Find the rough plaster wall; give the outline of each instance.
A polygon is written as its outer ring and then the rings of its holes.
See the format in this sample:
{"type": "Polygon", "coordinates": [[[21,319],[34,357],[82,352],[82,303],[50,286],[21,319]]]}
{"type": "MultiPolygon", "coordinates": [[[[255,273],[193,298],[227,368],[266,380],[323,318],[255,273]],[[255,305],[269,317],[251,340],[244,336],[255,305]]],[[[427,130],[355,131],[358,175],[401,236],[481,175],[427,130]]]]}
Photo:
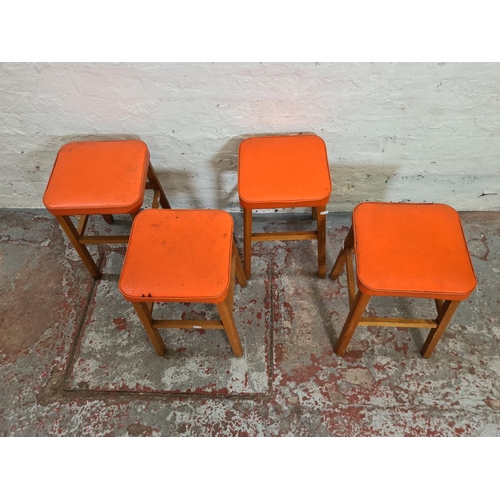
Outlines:
{"type": "Polygon", "coordinates": [[[368,200],[444,202],[462,210],[494,210],[500,208],[500,194],[480,196],[483,192],[500,192],[500,64],[482,63],[305,63],[128,63],[124,64],[84,63],[0,63],[0,207],[41,207],[43,194],[58,148],[66,142],[88,138],[140,138],[148,144],[154,165],[173,205],[180,207],[217,207],[230,210],[239,209],[236,187],[237,149],[242,139],[255,134],[309,132],[318,134],[326,141],[334,186],[329,210],[350,211],[359,202],[368,200]]]}

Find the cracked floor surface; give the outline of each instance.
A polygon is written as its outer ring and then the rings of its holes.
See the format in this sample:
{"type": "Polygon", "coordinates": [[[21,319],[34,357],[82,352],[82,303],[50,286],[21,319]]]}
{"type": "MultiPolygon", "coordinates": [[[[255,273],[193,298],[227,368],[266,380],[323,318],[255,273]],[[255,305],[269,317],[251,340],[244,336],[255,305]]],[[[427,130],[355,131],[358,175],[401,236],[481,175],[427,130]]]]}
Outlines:
{"type": "MultiPolygon", "coordinates": [[[[500,436],[500,212],[470,212],[460,213],[479,285],[471,297],[462,303],[431,358],[422,360],[419,351],[428,332],[417,329],[368,327],[358,328],[343,359],[332,352],[348,311],[345,273],[336,281],[317,278],[316,241],[264,242],[253,244],[253,272],[247,288],[236,287],[234,315],[246,355],[234,359],[223,330],[160,330],[169,351],[163,358],[157,355],[133,312],[116,287],[125,248],[121,246],[89,247],[103,272],[102,279],[94,281],[62,233],[55,219],[43,210],[0,210],[0,436],[483,436],[500,436]]],[[[376,298],[369,305],[369,312],[379,315],[433,315],[432,301],[404,299],[376,298]]],[[[350,214],[330,213],[327,218],[327,269],[328,273],[350,225],[350,214]]],[[[314,227],[304,214],[270,214],[256,218],[255,230],[306,230],[314,227]]],[[[213,319],[214,307],[200,304],[169,304],[158,309],[168,318],[213,319]]],[[[118,233],[130,230],[130,219],[118,217],[112,227],[95,218],[87,231],[118,233]]],[[[235,232],[240,253],[242,249],[242,217],[235,213],[235,232]]]]}

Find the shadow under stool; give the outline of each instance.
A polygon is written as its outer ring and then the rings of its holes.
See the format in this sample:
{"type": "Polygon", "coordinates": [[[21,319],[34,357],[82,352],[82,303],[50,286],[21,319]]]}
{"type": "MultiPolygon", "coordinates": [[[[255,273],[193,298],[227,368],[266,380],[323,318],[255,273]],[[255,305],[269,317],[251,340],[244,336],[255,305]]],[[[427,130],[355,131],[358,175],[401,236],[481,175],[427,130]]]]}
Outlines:
{"type": "Polygon", "coordinates": [[[337,279],[345,266],[347,270],[349,304],[350,310],[334,350],[337,355],[343,356],[357,326],[374,326],[432,328],[420,352],[424,358],[430,357],[460,302],[470,296],[476,286],[476,279],[459,216],[453,208],[440,204],[398,203],[377,203],[367,202],[359,205],[353,210],[352,225],[330,274],[330,279],[337,279]],[[415,319],[372,317],[362,316],[372,296],[393,296],[434,299],[438,315],[432,319],[415,319]],[[357,294],[355,288],[355,277],[358,289],[357,294]],[[354,272],[353,255],[356,261],[354,272]]]}
{"type": "Polygon", "coordinates": [[[133,219],[139,212],[144,200],[145,189],[154,189],[153,208],[171,208],[151,163],[148,147],[144,142],[137,140],[122,140],[120,141],[100,141],[72,142],[65,145],[59,150],[43,199],[46,209],[54,215],[92,276],[97,279],[101,276],[98,268],[85,245],[92,244],[128,244],[129,235],[114,235],[84,236],[89,216],[96,214],[101,215],[108,224],[114,223],[113,214],[130,214],[133,219]],[[72,216],[80,216],[77,227],[71,219],[72,216]]]}
{"type": "Polygon", "coordinates": [[[157,353],[162,357],[166,352],[166,347],[158,331],[159,328],[224,329],[235,356],[243,356],[243,350],[233,316],[234,283],[236,274],[240,286],[246,286],[246,279],[233,236],[233,218],[222,210],[161,210],[149,209],[141,212],[134,220],[118,286],[125,299],[131,302],[157,353]],[[165,302],[196,302],[216,304],[221,320],[179,320],[153,319],[153,304],[165,302]]]}
{"type": "Polygon", "coordinates": [[[247,279],[251,278],[251,242],[277,240],[318,240],[318,276],[323,279],[326,275],[326,208],[331,192],[331,182],[325,142],[316,135],[303,135],[257,137],[246,139],[240,144],[238,170],[238,193],[244,216],[244,265],[247,279]],[[310,231],[252,233],[252,210],[263,209],[292,208],[293,207],[311,207],[313,218],[317,220],[317,231],[310,231]]]}

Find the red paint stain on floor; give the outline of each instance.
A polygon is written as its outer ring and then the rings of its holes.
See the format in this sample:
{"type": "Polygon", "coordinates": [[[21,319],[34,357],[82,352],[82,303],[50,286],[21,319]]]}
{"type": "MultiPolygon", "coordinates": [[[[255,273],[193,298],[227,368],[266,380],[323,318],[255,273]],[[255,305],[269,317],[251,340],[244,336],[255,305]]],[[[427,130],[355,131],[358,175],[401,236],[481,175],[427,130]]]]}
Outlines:
{"type": "Polygon", "coordinates": [[[127,326],[127,322],[125,318],[115,318],[114,320],[113,318],[113,323],[118,327],[116,328],[120,331],[124,331],[125,330],[127,326]]]}

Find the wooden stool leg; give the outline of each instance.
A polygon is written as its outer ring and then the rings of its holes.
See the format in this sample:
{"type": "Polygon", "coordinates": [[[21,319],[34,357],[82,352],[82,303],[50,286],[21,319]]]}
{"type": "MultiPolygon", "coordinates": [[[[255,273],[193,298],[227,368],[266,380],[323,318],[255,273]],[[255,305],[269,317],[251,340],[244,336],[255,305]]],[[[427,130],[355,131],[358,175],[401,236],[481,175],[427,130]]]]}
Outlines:
{"type": "Polygon", "coordinates": [[[345,250],[343,247],[338,255],[333,267],[329,276],[331,278],[330,279],[334,280],[338,279],[343,270],[346,263],[346,257],[345,250]]]}
{"type": "Polygon", "coordinates": [[[158,355],[162,356],[166,354],[166,348],[164,343],[158,331],[158,329],[153,327],[151,323],[152,319],[151,311],[147,304],[148,303],[143,303],[131,302],[142,324],[158,355]]]}
{"type": "Polygon", "coordinates": [[[235,272],[238,282],[241,287],[247,287],[247,281],[246,277],[238,251],[235,243],[233,238],[232,254],[232,258],[235,262],[235,272]]]}
{"type": "Polygon", "coordinates": [[[87,249],[86,246],[78,241],[79,235],[69,216],[57,216],[56,218],[60,224],[68,238],[73,245],[83,262],[91,274],[95,279],[99,279],[102,275],[87,249]]]}
{"type": "Polygon", "coordinates": [[[130,213],[130,217],[131,215],[132,220],[134,220],[136,216],[140,213],[141,209],[140,209],[135,212],[130,213]]]}
{"type": "Polygon", "coordinates": [[[160,191],[160,203],[163,208],[171,209],[171,206],[158,179],[157,175],[150,161],[147,175],[150,183],[154,189],[160,191]]]}
{"type": "Polygon", "coordinates": [[[219,313],[229,341],[235,356],[240,357],[243,355],[243,350],[239,336],[237,331],[232,312],[232,309],[230,305],[230,298],[228,293],[228,297],[222,302],[217,304],[217,308],[219,313]]]}
{"type": "Polygon", "coordinates": [[[244,220],[244,267],[247,280],[251,278],[251,257],[252,235],[252,209],[243,208],[244,220]]]}
{"type": "Polygon", "coordinates": [[[317,207],[312,207],[312,218],[313,220],[317,220],[317,216],[318,212],[317,207]]]}
{"type": "Polygon", "coordinates": [[[332,280],[337,280],[343,270],[346,263],[346,255],[345,248],[353,248],[353,231],[352,227],[351,227],[345,240],[342,248],[339,253],[331,272],[329,276],[332,280]]]}
{"type": "Polygon", "coordinates": [[[110,224],[114,224],[114,219],[113,215],[109,214],[102,214],[102,216],[106,223],[112,225],[110,224]]]}
{"type": "Polygon", "coordinates": [[[326,207],[324,206],[322,207],[316,207],[317,228],[318,248],[318,272],[319,278],[326,278],[326,215],[321,213],[326,211],[326,207]]]}
{"type": "Polygon", "coordinates": [[[368,295],[358,291],[354,304],[350,311],[338,340],[333,351],[339,356],[343,356],[347,348],[355,330],[371,297],[368,295]]]}
{"type": "Polygon", "coordinates": [[[233,250],[231,258],[230,279],[230,284],[228,294],[229,303],[231,312],[233,311],[234,297],[234,293],[236,274],[236,260],[234,254],[234,241],[232,246],[233,250]]]}
{"type": "Polygon", "coordinates": [[[439,323],[437,327],[431,330],[421,350],[421,355],[425,358],[429,358],[440,339],[450,321],[458,306],[461,301],[454,301],[446,300],[440,309],[436,322],[439,323]]]}

